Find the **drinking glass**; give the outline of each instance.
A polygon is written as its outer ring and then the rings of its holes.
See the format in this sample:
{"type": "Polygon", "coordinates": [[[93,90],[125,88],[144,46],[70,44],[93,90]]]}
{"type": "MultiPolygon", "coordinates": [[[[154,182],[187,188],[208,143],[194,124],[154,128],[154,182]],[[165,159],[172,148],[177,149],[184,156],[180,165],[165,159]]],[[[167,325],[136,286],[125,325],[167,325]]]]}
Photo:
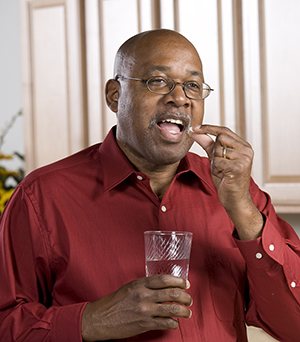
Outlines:
{"type": "Polygon", "coordinates": [[[145,249],[145,260],[146,276],[149,276],[161,274],[168,274],[180,277],[183,277],[187,279],[189,270],[189,263],[192,239],[192,233],[183,231],[144,231],[145,249]]]}

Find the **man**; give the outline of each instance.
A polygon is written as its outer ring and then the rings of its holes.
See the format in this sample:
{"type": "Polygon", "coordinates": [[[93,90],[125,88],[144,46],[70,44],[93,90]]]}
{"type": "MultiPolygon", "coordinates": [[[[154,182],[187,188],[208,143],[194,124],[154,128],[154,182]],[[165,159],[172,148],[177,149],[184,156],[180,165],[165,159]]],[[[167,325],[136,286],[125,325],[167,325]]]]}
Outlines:
{"type": "Polygon", "coordinates": [[[0,334],[2,341],[91,341],[124,339],[128,341],[216,341],[220,342],[247,341],[245,322],[261,327],[280,341],[300,341],[299,239],[291,227],[276,215],[267,195],[258,189],[250,177],[253,152],[250,145],[227,128],[201,124],[204,112],[204,98],[210,94],[210,88],[204,81],[201,61],[193,45],[178,33],[168,30],[153,30],[134,36],[122,45],[117,54],[115,64],[115,78],[107,82],[106,91],[107,104],[117,117],[117,126],[111,130],[103,143],[89,148],[63,160],[35,171],[24,180],[16,190],[2,216],[1,235],[0,334]],[[194,232],[189,280],[168,275],[144,278],[144,257],[143,234],[147,230],[184,230],[194,232]],[[209,159],[187,152],[195,140],[207,151],[209,159]]]}

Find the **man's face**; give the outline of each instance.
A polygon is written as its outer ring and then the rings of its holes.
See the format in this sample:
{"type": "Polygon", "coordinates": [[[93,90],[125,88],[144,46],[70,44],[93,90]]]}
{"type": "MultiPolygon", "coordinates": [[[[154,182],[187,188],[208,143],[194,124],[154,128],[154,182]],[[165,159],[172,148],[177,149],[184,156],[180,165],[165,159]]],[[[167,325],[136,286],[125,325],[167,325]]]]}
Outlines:
{"type": "MultiPolygon", "coordinates": [[[[119,92],[117,116],[117,141],[120,147],[130,160],[136,160],[137,157],[142,162],[154,167],[176,163],[183,158],[193,143],[193,139],[190,136],[189,127],[202,124],[204,109],[204,101],[187,98],[181,85],[176,85],[171,93],[164,95],[154,94],[148,90],[145,83],[135,80],[119,79],[121,86],[119,92]]],[[[162,76],[171,78],[177,82],[195,81],[203,82],[201,62],[198,55],[192,46],[184,40],[176,37],[159,37],[137,48],[132,55],[130,66],[122,75],[136,78],[147,79],[151,76],[162,76]]]]}

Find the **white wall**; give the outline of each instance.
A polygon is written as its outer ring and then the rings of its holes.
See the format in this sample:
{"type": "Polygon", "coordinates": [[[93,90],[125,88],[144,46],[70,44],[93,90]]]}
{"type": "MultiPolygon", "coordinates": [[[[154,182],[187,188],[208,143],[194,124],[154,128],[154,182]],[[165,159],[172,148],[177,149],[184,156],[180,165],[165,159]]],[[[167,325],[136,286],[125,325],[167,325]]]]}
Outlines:
{"type": "MultiPolygon", "coordinates": [[[[22,107],[21,82],[20,42],[19,9],[19,4],[18,0],[0,0],[0,135],[5,126],[10,122],[11,117],[19,111],[22,107]]],[[[13,126],[6,137],[5,142],[2,147],[1,153],[10,154],[16,151],[22,154],[24,153],[23,124],[23,117],[18,117],[13,126]]],[[[1,164],[11,168],[19,167],[23,164],[16,158],[12,161],[0,161],[1,164]]]]}
{"type": "Polygon", "coordinates": [[[300,214],[278,214],[294,228],[300,238],[300,214]]]}
{"type": "MultiPolygon", "coordinates": [[[[10,120],[11,116],[18,112],[22,107],[21,80],[20,47],[19,4],[19,0],[0,0],[0,46],[1,50],[0,57],[0,132],[4,126],[10,120]]],[[[9,154],[16,151],[24,154],[23,129],[23,121],[21,116],[16,121],[13,127],[9,133],[5,141],[2,152],[9,154]]],[[[300,214],[282,214],[281,216],[292,225],[300,236],[300,214]]],[[[12,162],[6,162],[10,167],[20,163],[16,160],[12,162]]]]}

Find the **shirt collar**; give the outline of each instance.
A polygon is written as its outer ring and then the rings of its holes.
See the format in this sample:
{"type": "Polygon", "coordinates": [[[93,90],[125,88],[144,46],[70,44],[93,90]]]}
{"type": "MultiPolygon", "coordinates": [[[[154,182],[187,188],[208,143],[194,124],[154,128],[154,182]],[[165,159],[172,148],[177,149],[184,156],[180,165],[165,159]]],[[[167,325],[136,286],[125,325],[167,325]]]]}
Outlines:
{"type": "MultiPolygon", "coordinates": [[[[102,164],[103,176],[103,181],[104,191],[109,191],[129,177],[130,175],[139,173],[125,155],[117,144],[115,136],[116,134],[116,125],[109,132],[105,139],[99,148],[99,151],[102,164]]],[[[210,172],[210,164],[208,158],[198,156],[198,155],[189,152],[181,161],[178,169],[177,176],[184,173],[191,172],[199,178],[211,188],[215,193],[215,187],[212,180],[210,172]]]]}
{"type": "Polygon", "coordinates": [[[108,191],[115,187],[135,172],[134,166],[132,164],[127,158],[119,147],[116,141],[115,134],[116,136],[116,125],[110,131],[99,148],[99,151],[102,164],[103,176],[103,181],[104,191],[108,191]]]}

